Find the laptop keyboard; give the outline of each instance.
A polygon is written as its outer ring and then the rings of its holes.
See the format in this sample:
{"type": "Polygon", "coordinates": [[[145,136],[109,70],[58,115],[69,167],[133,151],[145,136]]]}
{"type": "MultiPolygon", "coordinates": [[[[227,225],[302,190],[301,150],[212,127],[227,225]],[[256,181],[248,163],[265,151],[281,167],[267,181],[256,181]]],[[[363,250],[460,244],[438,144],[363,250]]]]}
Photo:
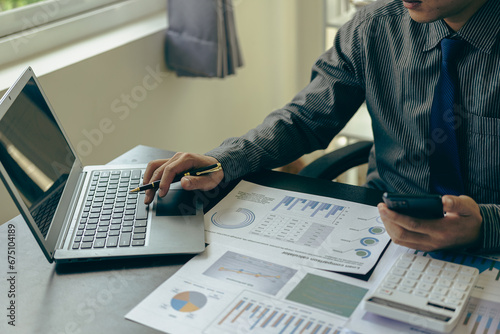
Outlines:
{"type": "Polygon", "coordinates": [[[50,195],[50,197],[39,206],[31,212],[31,214],[40,231],[44,238],[46,237],[51,222],[58,205],[62,192],[64,188],[60,186],[55,192],[50,195]]]}
{"type": "Polygon", "coordinates": [[[91,182],[72,248],[77,249],[90,249],[138,246],[144,246],[146,237],[148,206],[144,204],[144,193],[128,193],[132,189],[138,187],[142,179],[142,170],[113,170],[111,171],[96,171],[92,173],[91,182]]]}

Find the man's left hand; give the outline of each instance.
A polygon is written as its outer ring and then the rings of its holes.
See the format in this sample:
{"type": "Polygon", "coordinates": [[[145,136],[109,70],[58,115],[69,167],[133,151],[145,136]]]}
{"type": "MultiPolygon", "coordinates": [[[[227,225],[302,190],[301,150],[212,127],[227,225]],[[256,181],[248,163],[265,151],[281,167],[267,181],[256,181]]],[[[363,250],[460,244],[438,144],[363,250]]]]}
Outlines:
{"type": "Polygon", "coordinates": [[[380,203],[378,206],[379,212],[384,223],[388,233],[396,244],[423,251],[431,251],[440,249],[472,247],[480,243],[481,235],[482,217],[477,203],[471,198],[467,196],[458,196],[446,195],[442,197],[443,205],[443,209],[446,213],[444,218],[438,219],[419,219],[403,215],[389,209],[385,203],[380,203]]]}

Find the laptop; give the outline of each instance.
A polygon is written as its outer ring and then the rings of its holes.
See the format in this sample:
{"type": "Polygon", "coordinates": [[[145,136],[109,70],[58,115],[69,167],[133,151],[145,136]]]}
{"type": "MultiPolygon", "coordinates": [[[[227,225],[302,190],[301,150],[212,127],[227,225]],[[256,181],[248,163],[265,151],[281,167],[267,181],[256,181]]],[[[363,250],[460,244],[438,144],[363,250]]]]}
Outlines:
{"type": "Polygon", "coordinates": [[[0,101],[0,176],[42,250],[49,262],[64,263],[71,262],[173,254],[195,254],[203,251],[205,246],[202,202],[193,193],[182,190],[178,183],[173,185],[167,196],[161,199],[157,197],[149,206],[144,205],[144,194],[130,193],[130,190],[140,185],[146,165],[119,165],[83,166],[57,118],[32,69],[28,67],[14,84],[4,95],[0,101]]]}

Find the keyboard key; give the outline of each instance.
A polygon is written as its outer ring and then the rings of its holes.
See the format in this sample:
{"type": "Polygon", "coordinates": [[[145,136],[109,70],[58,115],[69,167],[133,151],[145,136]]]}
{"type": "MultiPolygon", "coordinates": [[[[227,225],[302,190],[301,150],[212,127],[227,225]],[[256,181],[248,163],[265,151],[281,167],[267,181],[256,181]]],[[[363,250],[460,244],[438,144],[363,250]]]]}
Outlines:
{"type": "Polygon", "coordinates": [[[135,233],[146,233],[146,227],[135,227],[134,232],[135,233]]]}
{"type": "Polygon", "coordinates": [[[118,236],[109,236],[106,243],[106,247],[117,247],[118,245],[118,236]]]}
{"type": "Polygon", "coordinates": [[[105,244],[106,240],[107,239],[96,239],[96,241],[94,243],[93,247],[96,248],[103,248],[105,244]]]}
{"type": "Polygon", "coordinates": [[[145,244],[145,240],[141,239],[143,240],[133,240],[132,242],[132,246],[144,246],[145,244]]]}
{"type": "Polygon", "coordinates": [[[135,227],[146,227],[147,225],[147,220],[137,220],[135,223],[135,227]]]}
{"type": "Polygon", "coordinates": [[[99,232],[96,234],[96,238],[100,239],[102,238],[106,238],[107,236],[107,232],[99,232]]]}
{"type": "Polygon", "coordinates": [[[83,237],[83,242],[93,242],[94,238],[93,236],[87,236],[83,237]]]}
{"type": "Polygon", "coordinates": [[[144,204],[145,194],[141,194],[141,196],[139,196],[137,203],[137,208],[136,219],[140,220],[141,219],[147,219],[148,213],[148,205],[144,204]]]}
{"type": "Polygon", "coordinates": [[[88,249],[92,248],[92,242],[83,242],[81,245],[81,249],[88,249]]]}
{"type": "Polygon", "coordinates": [[[130,246],[131,238],[131,233],[122,233],[120,236],[119,246],[121,247],[125,247],[130,246]]]}
{"type": "Polygon", "coordinates": [[[144,239],[146,238],[146,234],[144,233],[137,233],[133,235],[133,239],[136,240],[144,239]]]}
{"type": "Polygon", "coordinates": [[[128,233],[132,232],[132,228],[133,230],[132,226],[125,226],[123,227],[122,227],[121,231],[124,233],[128,233]]]}

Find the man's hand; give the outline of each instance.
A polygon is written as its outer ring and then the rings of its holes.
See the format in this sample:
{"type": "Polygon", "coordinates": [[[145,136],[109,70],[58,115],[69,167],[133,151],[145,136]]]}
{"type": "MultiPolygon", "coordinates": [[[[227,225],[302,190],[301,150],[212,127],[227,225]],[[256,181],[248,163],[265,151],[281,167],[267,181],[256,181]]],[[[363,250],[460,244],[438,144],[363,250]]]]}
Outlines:
{"type": "MultiPolygon", "coordinates": [[[[172,158],[156,160],[149,162],[144,175],[143,185],[161,179],[159,187],[159,196],[162,197],[166,195],[175,176],[189,170],[203,167],[218,163],[216,159],[211,157],[198,154],[188,153],[176,153],[172,158]]],[[[224,175],[223,170],[200,176],[184,176],[181,180],[181,186],[186,190],[209,190],[215,188],[222,180],[224,175]]],[[[148,204],[153,201],[156,190],[151,189],[146,191],[145,203],[148,204]]]]}
{"type": "Polygon", "coordinates": [[[469,247],[479,244],[481,237],[481,233],[482,217],[477,203],[471,198],[467,196],[456,196],[446,195],[442,197],[443,205],[443,209],[446,213],[445,217],[440,219],[419,219],[399,214],[389,209],[385,203],[379,203],[378,209],[387,231],[396,244],[423,251],[431,251],[441,249],[464,247],[469,247]]]}

